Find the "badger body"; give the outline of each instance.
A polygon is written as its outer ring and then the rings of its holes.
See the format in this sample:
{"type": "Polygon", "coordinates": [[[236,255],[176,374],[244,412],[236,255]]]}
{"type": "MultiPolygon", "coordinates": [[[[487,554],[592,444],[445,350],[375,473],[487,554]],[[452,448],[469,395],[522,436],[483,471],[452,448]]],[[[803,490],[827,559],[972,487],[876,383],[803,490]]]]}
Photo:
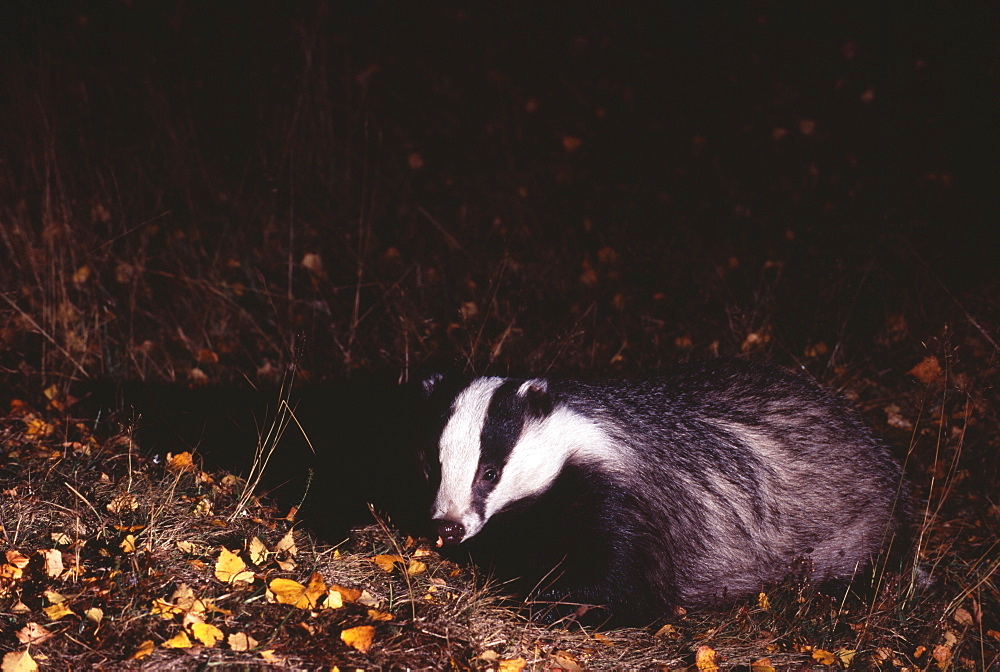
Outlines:
{"type": "Polygon", "coordinates": [[[696,606],[752,594],[792,573],[817,583],[849,580],[868,566],[893,537],[906,515],[899,495],[903,479],[899,465],[843,400],[803,377],[778,368],[734,360],[715,360],[678,367],[646,379],[593,382],[547,379],[476,378],[458,387],[435,375],[422,383],[428,401],[439,403],[440,434],[424,462],[427,476],[437,488],[431,514],[440,543],[467,548],[476,560],[490,565],[499,579],[518,579],[521,587],[549,600],[608,607],[618,620],[636,622],[664,615],[674,606],[696,606]]]}

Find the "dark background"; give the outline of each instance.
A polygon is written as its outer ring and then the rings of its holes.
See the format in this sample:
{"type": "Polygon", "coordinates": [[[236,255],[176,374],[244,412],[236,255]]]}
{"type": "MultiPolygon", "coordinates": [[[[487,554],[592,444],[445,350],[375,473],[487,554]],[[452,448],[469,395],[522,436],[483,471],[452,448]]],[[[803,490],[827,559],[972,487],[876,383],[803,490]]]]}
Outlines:
{"type": "MultiPolygon", "coordinates": [[[[190,363],[215,380],[229,380],[297,362],[303,376],[342,377],[360,368],[402,370],[445,361],[470,370],[648,370],[679,358],[757,352],[790,362],[812,344],[825,343],[836,364],[892,354],[871,349],[904,319],[915,344],[940,334],[944,324],[997,311],[997,7],[995,3],[526,3],[430,3],[140,2],[10,3],[3,18],[0,206],[8,253],[2,285],[24,310],[67,300],[101,327],[75,354],[81,368],[101,376],[184,379],[190,363]],[[69,288],[57,293],[40,280],[48,273],[69,288]],[[83,283],[69,278],[83,265],[93,273],[83,283]],[[303,262],[319,254],[321,272],[303,262]]],[[[9,335],[6,368],[59,369],[47,339],[9,335]]]]}

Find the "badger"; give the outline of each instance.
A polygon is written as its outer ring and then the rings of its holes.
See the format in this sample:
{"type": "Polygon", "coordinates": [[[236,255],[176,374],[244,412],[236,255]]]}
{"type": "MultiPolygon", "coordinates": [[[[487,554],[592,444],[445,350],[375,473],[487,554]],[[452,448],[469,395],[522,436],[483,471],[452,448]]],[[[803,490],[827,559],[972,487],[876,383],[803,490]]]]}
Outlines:
{"type": "Polygon", "coordinates": [[[543,378],[480,377],[463,381],[436,374],[423,379],[420,391],[433,410],[435,440],[423,451],[422,465],[435,493],[430,515],[437,544],[467,549],[476,562],[487,562],[497,578],[509,580],[541,601],[573,606],[577,615],[595,606],[607,609],[616,622],[650,622],[678,607],[710,605],[755,593],[791,574],[819,585],[845,583],[870,566],[904,525],[907,516],[901,467],[842,398],[803,376],[781,368],[739,360],[720,359],[680,366],[643,379],[588,382],[543,378]]]}

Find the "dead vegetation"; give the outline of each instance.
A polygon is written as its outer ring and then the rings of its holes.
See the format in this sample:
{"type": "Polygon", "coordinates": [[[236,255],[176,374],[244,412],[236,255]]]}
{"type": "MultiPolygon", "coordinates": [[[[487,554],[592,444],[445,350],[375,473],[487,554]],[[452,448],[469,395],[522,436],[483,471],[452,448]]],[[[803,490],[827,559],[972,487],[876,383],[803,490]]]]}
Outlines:
{"type": "MultiPolygon", "coordinates": [[[[883,59],[884,36],[851,17],[795,18],[776,11],[728,17],[686,10],[635,20],[638,5],[566,16],[515,4],[505,11],[434,4],[417,17],[403,9],[263,6],[252,12],[217,2],[198,7],[168,2],[113,5],[84,13],[29,7],[11,23],[0,116],[0,362],[5,413],[0,434],[0,646],[6,670],[150,667],[528,669],[990,669],[1000,662],[1000,492],[996,239],[978,183],[976,109],[948,79],[965,60],[918,19],[906,29],[924,38],[883,59]],[[132,420],[85,417],[70,395],[79,381],[133,379],[192,386],[246,384],[277,388],[380,370],[399,375],[444,363],[471,371],[633,374],[682,360],[720,354],[767,358],[802,368],[847,394],[906,463],[919,515],[910,552],[869,579],[828,595],[790,582],[730,608],[674,613],[645,629],[603,631],[531,622],[532,605],[503,599],[503,588],[377,520],[347,539],[317,539],[308,525],[237,478],[201,464],[217,447],[155,455],[132,437],[132,420]],[[927,140],[942,118],[962,137],[927,140]]],[[[272,430],[299,431],[288,417],[262,428],[263,467],[272,430]]],[[[311,487],[336,488],[342,473],[311,487]]]]}

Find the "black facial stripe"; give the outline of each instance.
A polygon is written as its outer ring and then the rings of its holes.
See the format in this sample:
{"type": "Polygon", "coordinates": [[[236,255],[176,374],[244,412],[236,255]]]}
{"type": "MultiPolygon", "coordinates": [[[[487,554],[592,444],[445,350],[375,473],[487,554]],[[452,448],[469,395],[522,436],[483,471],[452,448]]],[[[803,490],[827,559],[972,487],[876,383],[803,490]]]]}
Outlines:
{"type": "Polygon", "coordinates": [[[507,381],[499,386],[495,391],[489,405],[480,437],[480,470],[487,466],[495,467],[499,474],[522,432],[527,405],[525,400],[516,394],[521,384],[517,381],[507,381]]]}

